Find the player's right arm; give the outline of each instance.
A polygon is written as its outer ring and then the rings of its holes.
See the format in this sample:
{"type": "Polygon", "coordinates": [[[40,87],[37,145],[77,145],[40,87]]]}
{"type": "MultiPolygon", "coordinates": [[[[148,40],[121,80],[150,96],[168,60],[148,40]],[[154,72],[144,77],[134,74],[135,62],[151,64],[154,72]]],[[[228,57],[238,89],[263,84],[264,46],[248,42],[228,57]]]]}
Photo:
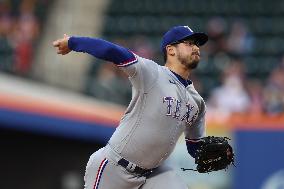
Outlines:
{"type": "Polygon", "coordinates": [[[135,87],[144,90],[144,91],[152,86],[157,76],[157,65],[153,62],[140,57],[136,55],[132,52],[126,48],[102,39],[97,38],[81,37],[69,37],[68,35],[64,35],[64,37],[53,42],[53,46],[57,49],[57,53],[63,55],[67,54],[72,51],[87,53],[97,58],[111,62],[112,62],[119,67],[125,72],[129,75],[131,81],[135,87]]]}
{"type": "Polygon", "coordinates": [[[64,37],[53,42],[53,46],[58,48],[57,49],[57,53],[63,55],[67,54],[72,51],[87,53],[94,56],[95,57],[103,60],[112,62],[118,66],[120,67],[124,66],[128,66],[132,64],[137,62],[137,58],[132,52],[127,49],[123,47],[99,38],[81,37],[73,37],[75,36],[69,37],[69,36],[65,34],[64,37]]]}

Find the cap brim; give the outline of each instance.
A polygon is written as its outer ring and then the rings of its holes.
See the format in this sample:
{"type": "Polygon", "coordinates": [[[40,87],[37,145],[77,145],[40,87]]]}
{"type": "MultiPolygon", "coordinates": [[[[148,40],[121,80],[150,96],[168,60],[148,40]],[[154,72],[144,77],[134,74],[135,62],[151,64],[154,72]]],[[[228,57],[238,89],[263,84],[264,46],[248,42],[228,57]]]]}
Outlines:
{"type": "Polygon", "coordinates": [[[193,33],[193,34],[186,37],[183,39],[194,39],[199,46],[201,46],[205,44],[208,40],[208,38],[207,34],[203,33],[193,33]]]}

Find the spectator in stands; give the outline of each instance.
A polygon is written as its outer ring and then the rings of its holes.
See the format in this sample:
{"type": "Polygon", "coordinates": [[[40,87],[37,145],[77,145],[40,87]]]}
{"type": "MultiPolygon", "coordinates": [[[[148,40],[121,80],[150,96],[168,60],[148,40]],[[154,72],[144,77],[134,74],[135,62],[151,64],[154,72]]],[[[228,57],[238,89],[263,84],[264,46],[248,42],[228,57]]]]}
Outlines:
{"type": "Polygon", "coordinates": [[[251,51],[252,49],[252,44],[253,40],[251,36],[248,32],[248,30],[244,23],[240,21],[234,21],[232,25],[227,41],[227,48],[228,52],[234,55],[242,55],[251,51]]]}
{"type": "Polygon", "coordinates": [[[20,12],[20,16],[19,16],[14,34],[15,52],[15,69],[17,73],[23,75],[27,75],[31,67],[31,65],[33,54],[33,47],[35,40],[36,40],[39,33],[39,27],[37,19],[35,15],[34,14],[34,10],[35,4],[34,0],[25,0],[21,2],[20,12]]]}
{"type": "Polygon", "coordinates": [[[134,38],[130,40],[132,42],[131,47],[136,54],[142,57],[144,57],[148,59],[153,59],[154,57],[154,53],[155,51],[149,40],[143,36],[135,36],[134,38]]]}
{"type": "Polygon", "coordinates": [[[10,6],[9,1],[3,1],[5,2],[0,2],[0,70],[9,71],[7,72],[12,72],[13,68],[13,49],[12,44],[10,39],[10,35],[13,27],[13,19],[11,14],[11,10],[10,6]]]}
{"type": "Polygon", "coordinates": [[[238,112],[237,113],[247,112],[249,108],[250,104],[250,100],[248,94],[245,89],[243,81],[244,77],[242,62],[235,60],[231,62],[231,64],[224,70],[223,77],[223,84],[220,86],[214,89],[209,99],[208,106],[208,110],[212,109],[216,112],[227,114],[238,112]]]}
{"type": "Polygon", "coordinates": [[[110,64],[102,63],[104,64],[100,64],[100,67],[96,76],[91,77],[89,81],[88,88],[88,93],[100,99],[105,99],[112,102],[127,105],[129,102],[131,98],[131,87],[129,83],[127,78],[125,78],[125,74],[121,73],[120,74],[120,70],[116,69],[116,67],[111,64],[110,64]]]}
{"type": "Polygon", "coordinates": [[[272,71],[267,82],[267,84],[264,90],[264,95],[265,111],[268,113],[272,114],[276,114],[284,112],[284,58],[283,56],[281,64],[272,71]]]}
{"type": "Polygon", "coordinates": [[[245,81],[246,88],[250,99],[249,113],[250,112],[256,114],[260,114],[264,112],[264,104],[263,85],[259,80],[253,79],[252,79],[245,81]]]}
{"type": "Polygon", "coordinates": [[[206,45],[205,49],[209,56],[212,55],[214,55],[220,52],[225,52],[227,51],[226,32],[227,28],[227,24],[223,18],[219,17],[215,17],[211,19],[210,19],[207,24],[207,32],[210,40],[209,40],[207,45],[206,45]]]}

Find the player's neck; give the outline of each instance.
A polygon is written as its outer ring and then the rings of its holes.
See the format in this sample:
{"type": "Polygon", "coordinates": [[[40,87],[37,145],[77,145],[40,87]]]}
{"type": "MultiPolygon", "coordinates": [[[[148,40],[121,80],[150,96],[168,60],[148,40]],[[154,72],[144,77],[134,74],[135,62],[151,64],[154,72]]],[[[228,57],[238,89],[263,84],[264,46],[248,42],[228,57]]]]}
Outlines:
{"type": "Polygon", "coordinates": [[[168,62],[166,62],[165,66],[171,70],[172,71],[176,73],[182,77],[183,78],[187,80],[188,80],[191,72],[191,70],[187,68],[182,65],[172,63],[168,62]]]}

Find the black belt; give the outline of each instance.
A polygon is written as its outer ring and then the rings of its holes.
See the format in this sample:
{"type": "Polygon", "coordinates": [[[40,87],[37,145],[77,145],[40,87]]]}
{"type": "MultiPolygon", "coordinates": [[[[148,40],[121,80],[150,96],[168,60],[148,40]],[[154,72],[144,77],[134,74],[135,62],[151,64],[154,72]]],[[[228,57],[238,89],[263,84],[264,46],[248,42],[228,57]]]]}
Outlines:
{"type": "Polygon", "coordinates": [[[152,173],[153,169],[144,169],[137,166],[136,165],[134,169],[132,169],[132,166],[128,167],[130,163],[132,165],[134,165],[125,159],[123,158],[119,160],[118,163],[120,165],[130,172],[140,175],[150,175],[148,174],[152,173]]]}

